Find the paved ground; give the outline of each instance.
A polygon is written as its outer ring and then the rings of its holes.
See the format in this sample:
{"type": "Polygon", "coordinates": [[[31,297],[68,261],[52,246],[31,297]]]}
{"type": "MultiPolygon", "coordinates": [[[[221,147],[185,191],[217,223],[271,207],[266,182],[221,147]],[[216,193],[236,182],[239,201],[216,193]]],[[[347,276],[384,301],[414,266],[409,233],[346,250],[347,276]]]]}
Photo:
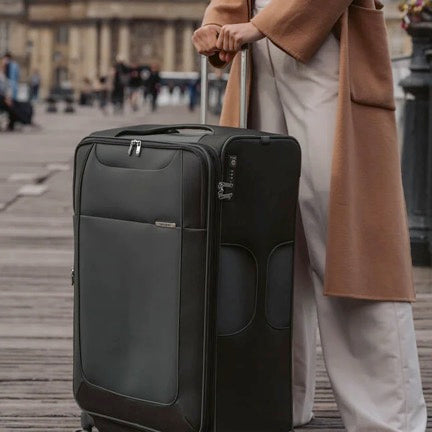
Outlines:
{"type": "MultiPolygon", "coordinates": [[[[69,278],[73,258],[72,247],[71,171],[73,150],[79,139],[94,130],[139,123],[197,122],[197,114],[192,115],[182,108],[170,108],[155,116],[142,113],[119,117],[105,117],[94,109],[80,109],[76,115],[55,114],[49,116],[41,112],[37,119],[43,127],[39,130],[27,130],[12,134],[0,133],[0,431],[57,431],[73,431],[79,428],[78,410],[72,398],[71,381],[72,327],[72,310],[73,298],[69,278]]],[[[415,307],[416,324],[426,396],[432,411],[432,269],[415,269],[416,283],[420,298],[415,307]]],[[[316,420],[305,431],[343,431],[318,348],[319,358],[318,387],[316,405],[316,420]]]]}

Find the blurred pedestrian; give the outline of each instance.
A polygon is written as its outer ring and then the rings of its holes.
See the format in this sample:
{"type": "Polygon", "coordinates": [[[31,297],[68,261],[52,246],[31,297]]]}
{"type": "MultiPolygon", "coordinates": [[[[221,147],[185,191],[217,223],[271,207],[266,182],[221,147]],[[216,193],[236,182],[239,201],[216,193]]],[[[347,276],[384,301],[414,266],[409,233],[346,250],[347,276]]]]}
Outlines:
{"type": "Polygon", "coordinates": [[[108,78],[105,76],[100,76],[98,82],[97,87],[97,91],[96,89],[99,105],[100,110],[101,109],[102,113],[106,115],[108,113],[107,108],[108,108],[109,96],[109,89],[108,78]]]}
{"type": "Polygon", "coordinates": [[[6,52],[3,58],[5,68],[4,72],[9,83],[10,88],[12,93],[11,97],[15,100],[18,98],[19,85],[20,73],[20,68],[18,64],[14,59],[10,52],[6,52]]]}
{"type": "Polygon", "coordinates": [[[94,90],[92,81],[89,77],[85,77],[83,80],[81,89],[79,101],[80,105],[85,106],[91,106],[93,103],[93,94],[94,90]]]}
{"type": "Polygon", "coordinates": [[[113,68],[112,86],[111,101],[113,105],[114,113],[122,113],[124,109],[125,87],[127,86],[129,79],[128,69],[122,58],[118,58],[113,68]]]}
{"type": "Polygon", "coordinates": [[[29,82],[30,90],[30,97],[31,101],[37,102],[39,98],[39,93],[41,81],[41,77],[39,72],[37,69],[32,72],[29,82]]]}
{"type": "Polygon", "coordinates": [[[197,103],[198,95],[201,82],[200,78],[193,80],[190,81],[189,86],[189,109],[192,113],[194,111],[197,103]]]}
{"type": "Polygon", "coordinates": [[[7,77],[6,73],[8,62],[3,58],[0,68],[0,112],[5,112],[8,118],[7,130],[13,131],[17,122],[24,124],[36,126],[32,123],[33,113],[33,109],[31,103],[27,102],[20,102],[13,97],[14,91],[11,82],[7,77]]]}
{"type": "Polygon", "coordinates": [[[129,97],[130,99],[130,104],[133,111],[138,111],[139,107],[140,95],[142,95],[142,91],[143,83],[141,76],[141,72],[142,68],[134,62],[129,69],[129,87],[130,93],[129,97]]]}
{"type": "Polygon", "coordinates": [[[4,57],[0,63],[0,113],[5,113],[8,119],[7,130],[13,130],[16,120],[16,118],[13,112],[12,107],[11,86],[10,88],[9,82],[6,75],[6,61],[4,57]]]}
{"type": "Polygon", "coordinates": [[[151,99],[151,106],[153,112],[157,110],[157,101],[161,86],[161,80],[159,67],[159,63],[153,63],[150,69],[150,73],[147,82],[147,90],[151,99]]]}

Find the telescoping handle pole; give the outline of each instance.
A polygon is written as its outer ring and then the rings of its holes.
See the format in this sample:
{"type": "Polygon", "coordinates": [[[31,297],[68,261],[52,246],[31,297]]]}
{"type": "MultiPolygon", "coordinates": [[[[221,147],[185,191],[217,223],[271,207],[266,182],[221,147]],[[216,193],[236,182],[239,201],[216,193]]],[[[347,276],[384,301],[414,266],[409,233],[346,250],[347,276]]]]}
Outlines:
{"type": "MultiPolygon", "coordinates": [[[[241,50],[240,83],[240,128],[247,128],[247,83],[248,61],[248,47],[247,45],[241,50]]],[[[201,123],[206,125],[209,105],[209,88],[208,65],[208,60],[206,56],[202,56],[201,59],[201,123]]]]}

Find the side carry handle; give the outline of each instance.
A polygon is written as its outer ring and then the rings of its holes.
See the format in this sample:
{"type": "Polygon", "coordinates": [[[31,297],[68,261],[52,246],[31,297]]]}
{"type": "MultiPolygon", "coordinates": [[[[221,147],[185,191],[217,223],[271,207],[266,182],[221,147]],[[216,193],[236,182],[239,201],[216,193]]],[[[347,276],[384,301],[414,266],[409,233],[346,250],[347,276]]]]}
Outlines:
{"type": "MultiPolygon", "coordinates": [[[[245,44],[240,53],[241,57],[240,80],[240,128],[247,128],[247,83],[248,61],[248,46],[245,44]]],[[[209,105],[209,89],[208,66],[208,61],[207,57],[203,55],[201,58],[201,122],[204,126],[207,122],[207,117],[209,105]]]]}

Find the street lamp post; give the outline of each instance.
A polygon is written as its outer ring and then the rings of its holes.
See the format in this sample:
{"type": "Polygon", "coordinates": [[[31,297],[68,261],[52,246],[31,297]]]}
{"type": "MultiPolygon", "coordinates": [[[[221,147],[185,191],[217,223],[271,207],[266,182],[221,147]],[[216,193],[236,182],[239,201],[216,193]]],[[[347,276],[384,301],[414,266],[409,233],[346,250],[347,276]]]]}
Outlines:
{"type": "Polygon", "coordinates": [[[414,265],[427,266],[432,265],[432,67],[432,22],[418,22],[410,25],[407,29],[413,41],[413,51],[410,64],[410,75],[400,82],[406,96],[405,109],[404,142],[402,157],[403,180],[408,213],[413,262],[414,265]]]}

